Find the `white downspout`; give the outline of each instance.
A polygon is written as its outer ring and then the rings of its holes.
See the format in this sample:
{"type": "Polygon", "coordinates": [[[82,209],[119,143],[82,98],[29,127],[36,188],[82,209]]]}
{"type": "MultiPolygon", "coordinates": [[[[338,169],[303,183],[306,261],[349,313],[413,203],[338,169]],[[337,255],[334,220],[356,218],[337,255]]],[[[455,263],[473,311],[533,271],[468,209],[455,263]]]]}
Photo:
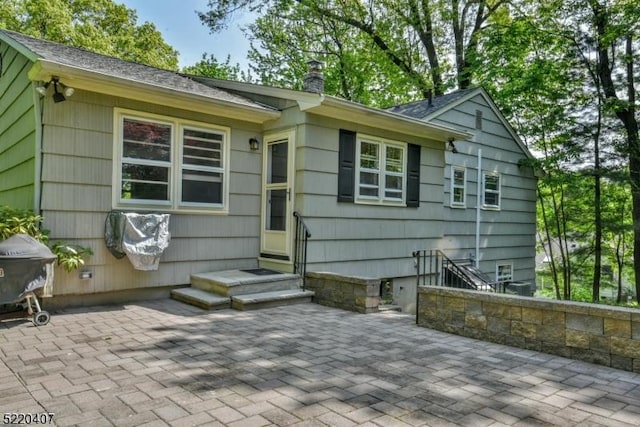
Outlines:
{"type": "Polygon", "coordinates": [[[478,149],[477,158],[477,176],[476,219],[475,251],[475,267],[479,268],[480,248],[480,237],[481,215],[482,182],[482,149],[478,149]]]}
{"type": "Polygon", "coordinates": [[[43,113],[44,115],[44,98],[35,90],[37,83],[32,81],[35,117],[35,156],[34,193],[34,201],[33,210],[37,215],[41,215],[42,193],[43,144],[44,126],[43,113]]]}

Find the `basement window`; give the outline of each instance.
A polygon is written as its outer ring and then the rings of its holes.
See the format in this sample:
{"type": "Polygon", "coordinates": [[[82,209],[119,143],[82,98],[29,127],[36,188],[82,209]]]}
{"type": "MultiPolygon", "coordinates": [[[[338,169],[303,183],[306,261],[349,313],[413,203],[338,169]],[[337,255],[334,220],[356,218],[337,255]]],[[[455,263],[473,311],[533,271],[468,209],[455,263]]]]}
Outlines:
{"type": "Polygon", "coordinates": [[[496,264],[496,281],[501,282],[511,282],[513,279],[513,264],[496,264]]]}

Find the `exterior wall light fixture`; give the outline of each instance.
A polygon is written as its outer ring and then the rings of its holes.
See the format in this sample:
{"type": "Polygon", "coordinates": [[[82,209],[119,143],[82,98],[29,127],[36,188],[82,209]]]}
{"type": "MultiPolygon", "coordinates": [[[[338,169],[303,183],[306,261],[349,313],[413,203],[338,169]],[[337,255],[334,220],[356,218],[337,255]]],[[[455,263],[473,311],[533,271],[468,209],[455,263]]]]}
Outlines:
{"type": "Polygon", "coordinates": [[[63,102],[68,97],[72,96],[75,91],[74,88],[65,85],[59,81],[59,78],[54,76],[51,80],[43,85],[36,88],[36,91],[42,96],[47,96],[49,86],[53,85],[54,92],[52,97],[55,103],[63,102]]]}
{"type": "Polygon", "coordinates": [[[453,138],[449,138],[448,141],[448,149],[453,153],[458,153],[458,151],[454,143],[454,139],[453,138]]]}
{"type": "Polygon", "coordinates": [[[251,151],[258,151],[259,149],[259,140],[255,137],[253,137],[249,139],[249,146],[251,151]]]}

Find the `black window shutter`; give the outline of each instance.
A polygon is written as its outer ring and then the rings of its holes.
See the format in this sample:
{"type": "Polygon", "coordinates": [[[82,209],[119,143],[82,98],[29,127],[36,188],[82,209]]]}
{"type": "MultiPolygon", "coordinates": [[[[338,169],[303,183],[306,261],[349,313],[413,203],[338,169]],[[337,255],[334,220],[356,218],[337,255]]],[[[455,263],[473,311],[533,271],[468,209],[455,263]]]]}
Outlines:
{"type": "Polygon", "coordinates": [[[407,176],[406,207],[419,207],[420,191],[420,160],[421,146],[413,144],[408,144],[407,169],[407,176]]]}
{"type": "Polygon", "coordinates": [[[340,129],[339,140],[339,160],[338,183],[338,202],[354,202],[355,174],[355,164],[356,132],[340,129]]]}

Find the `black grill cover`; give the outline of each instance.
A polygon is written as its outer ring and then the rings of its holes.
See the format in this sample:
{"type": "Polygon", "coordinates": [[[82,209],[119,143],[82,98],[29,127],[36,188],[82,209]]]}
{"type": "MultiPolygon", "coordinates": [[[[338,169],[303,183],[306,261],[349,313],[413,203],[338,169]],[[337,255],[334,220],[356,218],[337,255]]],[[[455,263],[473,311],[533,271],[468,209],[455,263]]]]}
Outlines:
{"type": "Polygon", "coordinates": [[[56,257],[49,248],[32,237],[25,234],[17,234],[0,243],[0,305],[20,300],[23,294],[37,290],[44,286],[47,278],[47,272],[46,265],[55,261],[56,257]]]}

